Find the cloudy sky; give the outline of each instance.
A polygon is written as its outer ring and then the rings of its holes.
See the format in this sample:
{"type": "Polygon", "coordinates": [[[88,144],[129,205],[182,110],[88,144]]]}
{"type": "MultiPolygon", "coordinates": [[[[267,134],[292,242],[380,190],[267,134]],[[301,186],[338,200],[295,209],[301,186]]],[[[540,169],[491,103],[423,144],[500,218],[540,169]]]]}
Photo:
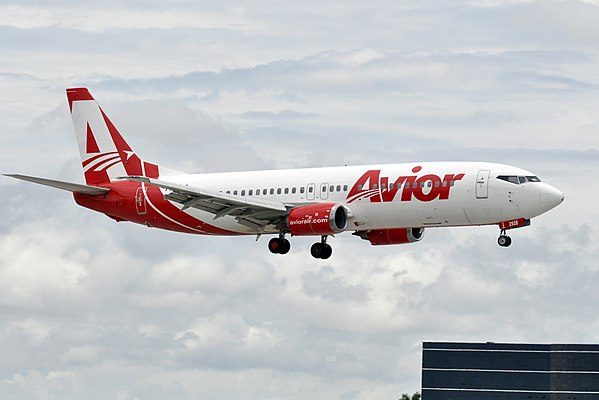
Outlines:
{"type": "Polygon", "coordinates": [[[327,261],[313,259],[309,254],[310,238],[293,238],[291,253],[283,257],[268,253],[265,239],[193,237],[118,222],[76,206],[68,193],[1,178],[0,187],[0,398],[39,399],[393,399],[419,389],[422,340],[474,341],[599,342],[599,254],[597,173],[599,169],[599,2],[570,0],[332,1],[81,1],[0,1],[0,170],[82,182],[79,157],[65,95],[65,87],[87,86],[137,152],[149,160],[190,172],[203,172],[390,162],[454,160],[506,162],[529,170],[566,193],[566,203],[513,234],[509,250],[496,246],[497,227],[428,230],[422,243],[376,248],[347,234],[332,239],[335,254],[327,261]]]}

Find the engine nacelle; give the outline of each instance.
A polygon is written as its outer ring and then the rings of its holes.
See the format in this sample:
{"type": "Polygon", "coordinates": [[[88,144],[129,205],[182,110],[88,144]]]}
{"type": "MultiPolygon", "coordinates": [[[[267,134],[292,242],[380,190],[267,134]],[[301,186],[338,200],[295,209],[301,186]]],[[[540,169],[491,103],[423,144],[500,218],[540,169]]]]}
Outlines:
{"type": "Polygon", "coordinates": [[[412,243],[419,241],[423,238],[424,232],[424,228],[395,228],[393,229],[382,229],[367,231],[360,231],[355,233],[363,239],[370,241],[371,245],[386,245],[412,243]]]}
{"type": "Polygon", "coordinates": [[[347,228],[349,215],[348,211],[344,206],[334,203],[317,203],[293,208],[290,212],[287,218],[287,225],[292,235],[300,236],[307,235],[330,235],[342,232],[347,228]]]}

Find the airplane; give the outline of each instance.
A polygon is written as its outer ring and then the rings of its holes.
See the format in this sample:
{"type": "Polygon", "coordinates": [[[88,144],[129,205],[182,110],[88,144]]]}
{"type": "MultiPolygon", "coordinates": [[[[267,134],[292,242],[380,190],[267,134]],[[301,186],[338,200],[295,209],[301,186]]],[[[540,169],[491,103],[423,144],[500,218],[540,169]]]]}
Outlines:
{"type": "Polygon", "coordinates": [[[530,220],[552,209],[563,202],[564,196],[561,191],[543,182],[532,172],[512,166],[486,162],[428,162],[194,174],[178,172],[145,160],[132,149],[86,88],[70,88],[66,91],[80,153],[85,184],[68,182],[18,174],[4,174],[11,177],[72,192],[77,204],[102,213],[117,221],[128,221],[156,228],[193,234],[232,236],[243,235],[275,235],[268,243],[269,252],[282,255],[289,252],[291,245],[285,235],[321,237],[309,250],[316,259],[328,259],[333,252],[327,237],[348,231],[376,246],[419,242],[428,227],[499,225],[498,245],[508,248],[512,241],[506,231],[530,225],[530,220]]]}

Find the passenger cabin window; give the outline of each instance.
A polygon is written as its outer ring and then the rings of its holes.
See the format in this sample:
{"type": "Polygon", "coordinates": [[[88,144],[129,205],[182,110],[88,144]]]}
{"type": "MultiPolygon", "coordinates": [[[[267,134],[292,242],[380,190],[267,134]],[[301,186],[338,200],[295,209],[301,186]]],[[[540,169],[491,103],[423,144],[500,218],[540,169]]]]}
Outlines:
{"type": "Polygon", "coordinates": [[[331,185],[329,189],[330,192],[333,192],[335,189],[335,187],[331,185]]]}
{"type": "Polygon", "coordinates": [[[291,190],[292,194],[296,194],[296,189],[294,186],[291,190]]]}
{"type": "Polygon", "coordinates": [[[322,192],[326,192],[327,190],[327,186],[322,186],[322,192]]]}
{"type": "Polygon", "coordinates": [[[305,188],[304,187],[300,187],[300,192],[302,195],[305,191],[305,188]]]}
{"type": "Polygon", "coordinates": [[[341,190],[341,185],[337,185],[336,189],[339,193],[341,190]]]}
{"type": "Polygon", "coordinates": [[[270,194],[273,195],[275,191],[274,188],[271,188],[270,190],[270,194]]]}
{"type": "Polygon", "coordinates": [[[308,189],[309,193],[312,193],[313,191],[313,187],[309,187],[308,189]]]}
{"type": "Polygon", "coordinates": [[[284,190],[284,194],[289,194],[289,188],[285,188],[284,190]]]}
{"type": "Polygon", "coordinates": [[[344,185],[343,187],[343,191],[347,191],[348,189],[348,185],[344,185]]]}
{"type": "Polygon", "coordinates": [[[238,191],[236,190],[234,190],[233,194],[236,195],[238,194],[238,191]]]}
{"type": "Polygon", "coordinates": [[[282,190],[283,189],[279,188],[277,190],[277,194],[281,194],[282,190]]]}
{"type": "Polygon", "coordinates": [[[241,191],[241,196],[245,196],[246,191],[244,190],[241,191]]]}

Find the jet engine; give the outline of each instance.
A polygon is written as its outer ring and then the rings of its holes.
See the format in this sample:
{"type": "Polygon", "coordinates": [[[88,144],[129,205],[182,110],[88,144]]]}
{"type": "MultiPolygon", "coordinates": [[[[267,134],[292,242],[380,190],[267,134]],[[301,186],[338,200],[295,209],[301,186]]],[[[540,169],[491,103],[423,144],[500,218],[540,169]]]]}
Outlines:
{"type": "Polygon", "coordinates": [[[311,235],[330,235],[339,233],[343,231],[347,228],[349,216],[349,212],[344,206],[334,203],[317,203],[293,208],[290,212],[287,218],[287,225],[291,234],[296,236],[311,235]]]}
{"type": "Polygon", "coordinates": [[[419,241],[423,238],[424,232],[424,228],[395,228],[393,229],[381,229],[366,231],[358,231],[353,233],[365,240],[369,240],[372,245],[385,245],[398,244],[411,243],[419,241]]]}

